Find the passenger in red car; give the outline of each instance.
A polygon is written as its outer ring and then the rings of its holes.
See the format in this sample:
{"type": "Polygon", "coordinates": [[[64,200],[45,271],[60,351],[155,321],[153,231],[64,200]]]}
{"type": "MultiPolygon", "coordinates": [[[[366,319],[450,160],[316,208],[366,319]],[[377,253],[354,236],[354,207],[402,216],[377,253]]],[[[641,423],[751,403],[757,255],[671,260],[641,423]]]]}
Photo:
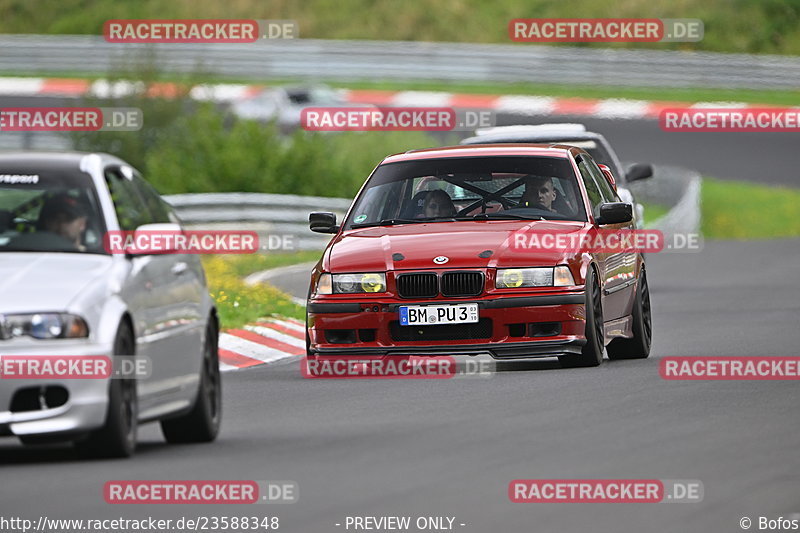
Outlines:
{"type": "Polygon", "coordinates": [[[447,193],[440,189],[429,191],[425,199],[424,210],[425,217],[429,218],[442,217],[449,217],[454,216],[456,212],[455,207],[451,199],[447,193]]]}

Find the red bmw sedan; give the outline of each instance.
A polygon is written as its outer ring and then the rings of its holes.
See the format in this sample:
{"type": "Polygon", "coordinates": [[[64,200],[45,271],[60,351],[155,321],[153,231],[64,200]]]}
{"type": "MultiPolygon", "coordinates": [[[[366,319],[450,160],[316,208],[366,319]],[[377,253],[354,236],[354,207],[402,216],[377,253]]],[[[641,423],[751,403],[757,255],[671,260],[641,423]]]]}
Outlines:
{"type": "Polygon", "coordinates": [[[312,273],[307,309],[307,349],[310,359],[327,356],[458,355],[489,354],[497,360],[558,357],[563,366],[599,366],[606,351],[610,359],[647,358],[652,334],[650,304],[644,261],[637,249],[600,249],[585,237],[601,230],[633,230],[632,205],[620,201],[612,182],[582,148],[559,145],[501,145],[463,146],[414,151],[385,158],[366,181],[340,226],[333,213],[311,213],[309,226],[315,232],[335,234],[312,273]]]}

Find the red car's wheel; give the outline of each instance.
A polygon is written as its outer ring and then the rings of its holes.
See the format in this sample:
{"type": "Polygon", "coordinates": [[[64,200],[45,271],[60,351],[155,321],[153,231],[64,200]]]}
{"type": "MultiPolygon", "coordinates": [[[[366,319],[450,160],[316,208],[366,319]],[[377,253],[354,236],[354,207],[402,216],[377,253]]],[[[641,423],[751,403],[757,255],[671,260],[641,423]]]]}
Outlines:
{"type": "Polygon", "coordinates": [[[639,359],[647,358],[650,354],[652,331],[651,311],[648,286],[645,271],[642,270],[640,277],[633,309],[633,337],[629,339],[616,339],[610,342],[607,348],[609,359],[615,360],[624,359],[639,359]]]}
{"type": "Polygon", "coordinates": [[[587,342],[584,346],[580,355],[572,354],[559,357],[559,361],[562,367],[568,368],[597,366],[601,364],[603,358],[604,338],[604,332],[601,290],[593,269],[589,268],[586,280],[586,298],[585,311],[586,319],[585,334],[587,342]]]}

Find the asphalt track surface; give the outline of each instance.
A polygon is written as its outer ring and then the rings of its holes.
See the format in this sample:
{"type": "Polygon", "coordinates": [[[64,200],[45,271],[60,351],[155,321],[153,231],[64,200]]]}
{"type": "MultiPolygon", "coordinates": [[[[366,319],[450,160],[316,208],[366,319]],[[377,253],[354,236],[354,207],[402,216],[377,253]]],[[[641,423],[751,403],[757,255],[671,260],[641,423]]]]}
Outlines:
{"type": "MultiPolygon", "coordinates": [[[[224,374],[224,426],[218,442],[204,445],[171,446],[164,443],[155,425],[141,428],[138,455],[129,461],[80,461],[65,447],[23,448],[12,439],[0,439],[0,516],[30,518],[168,518],[207,516],[279,516],[282,531],[308,533],[344,531],[346,516],[454,516],[456,532],[740,532],[739,519],[750,517],[757,531],[758,517],[788,517],[800,512],[800,461],[798,432],[800,392],[796,381],[664,381],[658,374],[658,359],[667,356],[797,356],[800,343],[800,288],[798,281],[799,240],[748,242],[708,242],[699,253],[651,254],[648,264],[654,319],[654,345],[650,360],[604,363],[600,368],[563,370],[550,360],[508,365],[490,378],[442,380],[304,380],[297,361],[224,374]],[[105,481],[130,479],[194,479],[293,480],[299,484],[299,502],[288,506],[108,505],[102,498],[105,481]],[[509,481],[517,479],[695,479],[703,482],[705,495],[701,503],[605,504],[512,504],[506,495],[509,481]]],[[[725,171],[724,162],[710,160],[708,170],[692,162],[704,152],[687,141],[661,142],[656,125],[616,120],[604,130],[625,159],[692,166],[723,177],[746,177],[725,171]]],[[[752,158],[768,171],[746,174],[760,182],[793,168],[793,159],[776,148],[771,157],[757,150],[752,158]]],[[[745,168],[750,156],[743,144],[728,144],[741,133],[708,137],[716,153],[745,168]]],[[[297,296],[305,296],[307,273],[300,271],[276,282],[297,296]]],[[[788,148],[789,134],[758,134],[752,141],[771,137],[788,148]]],[[[770,150],[767,142],[756,149],[770,150]]]]}
{"type": "Polygon", "coordinates": [[[221,438],[213,444],[175,447],[165,444],[154,426],[144,427],[137,456],[131,460],[81,462],[63,448],[23,448],[6,440],[0,446],[3,477],[1,506],[5,515],[59,518],[125,518],[273,514],[281,518],[281,531],[308,533],[342,531],[346,516],[455,516],[458,532],[643,532],[738,532],[740,517],[787,516],[800,512],[800,456],[797,452],[800,393],[796,382],[685,382],[661,380],[657,360],[665,356],[796,356],[799,344],[800,288],[797,283],[798,241],[782,240],[748,243],[711,242],[699,253],[653,255],[648,262],[654,314],[654,353],[648,361],[606,362],[597,369],[562,370],[551,360],[513,364],[489,378],[442,380],[308,380],[301,378],[298,361],[225,374],[225,421],[221,438]],[[103,483],[115,479],[232,479],[293,480],[299,484],[299,500],[296,504],[247,506],[107,505],[102,498],[103,483]],[[701,503],[603,504],[529,504],[508,502],[508,482],[520,478],[698,479],[704,484],[705,496],[701,503]]]}

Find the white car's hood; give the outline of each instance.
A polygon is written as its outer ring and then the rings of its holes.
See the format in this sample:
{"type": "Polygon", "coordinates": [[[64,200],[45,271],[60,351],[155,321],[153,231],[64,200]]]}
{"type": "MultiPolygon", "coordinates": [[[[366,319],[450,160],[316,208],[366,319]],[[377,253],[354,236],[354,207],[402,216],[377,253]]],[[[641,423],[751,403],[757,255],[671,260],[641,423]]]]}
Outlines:
{"type": "Polygon", "coordinates": [[[20,313],[31,312],[64,311],[80,292],[93,282],[101,282],[112,265],[112,257],[93,254],[65,253],[5,253],[0,253],[0,313],[20,313]]]}

